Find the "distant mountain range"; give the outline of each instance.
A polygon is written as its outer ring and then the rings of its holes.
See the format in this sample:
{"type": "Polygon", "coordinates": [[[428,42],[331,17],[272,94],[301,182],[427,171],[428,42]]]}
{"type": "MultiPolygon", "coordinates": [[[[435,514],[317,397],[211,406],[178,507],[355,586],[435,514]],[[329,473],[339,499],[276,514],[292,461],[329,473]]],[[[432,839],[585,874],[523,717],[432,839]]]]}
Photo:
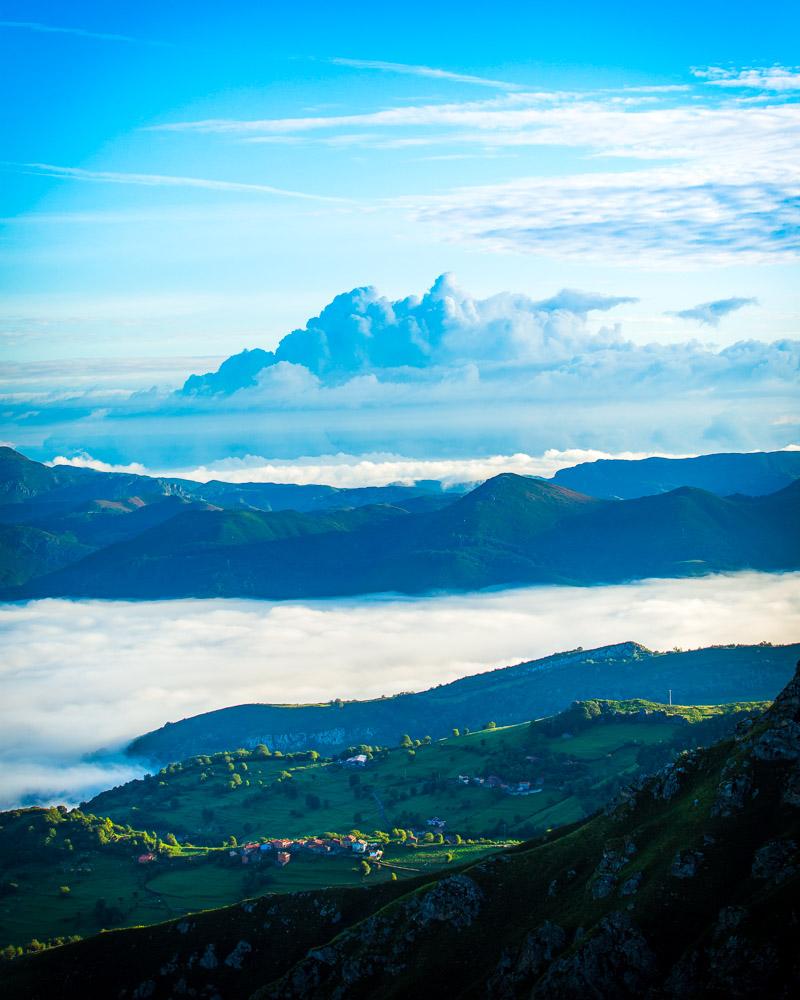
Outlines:
{"type": "Polygon", "coordinates": [[[697,488],[723,496],[738,494],[758,496],[780,491],[800,476],[800,451],[781,451],[769,453],[738,453],[705,455],[692,458],[674,459],[656,457],[633,461],[623,460],[596,460],[558,471],[551,479],[555,484],[600,498],[629,499],[671,491],[684,486],[697,488]]]}
{"type": "Polygon", "coordinates": [[[715,704],[772,699],[790,677],[800,646],[722,646],[683,652],[654,653],[634,641],[590,650],[575,650],[467,677],[423,692],[367,701],[336,702],[302,706],[252,704],[220,709],[175,722],[135,739],[128,749],[130,754],[163,763],[238,747],[251,748],[260,743],[284,751],[316,749],[326,754],[359,743],[395,746],[404,732],[415,738],[448,736],[453,727],[478,729],[489,720],[504,725],[556,714],[577,700],[638,698],[666,702],[671,689],[676,704],[715,704]]]}
{"type": "Polygon", "coordinates": [[[253,899],[217,910],[206,910],[156,925],[116,931],[9,962],[1,977],[8,1000],[65,1000],[78,996],[171,998],[181,996],[217,996],[232,1000],[381,1000],[418,995],[550,1000],[630,1000],[647,997],[675,1000],[789,998],[800,991],[796,906],[800,890],[800,677],[797,673],[766,713],[732,739],[685,753],[656,774],[625,789],[610,806],[590,818],[474,863],[364,888],[333,888],[253,899]]]}
{"type": "MultiPolygon", "coordinates": [[[[655,576],[676,577],[742,569],[787,570],[800,567],[800,484],[774,456],[708,456],[734,458],[753,485],[785,476],[790,484],[772,494],[726,496],[688,486],[634,499],[610,500],[579,493],[554,482],[508,474],[498,475],[465,494],[447,492],[436,482],[347,490],[323,486],[205,483],[39,465],[8,449],[0,449],[0,585],[4,599],[56,596],[108,598],[152,598],[238,596],[276,599],[322,597],[386,591],[413,593],[535,583],[595,584],[655,576]]],[[[731,483],[728,464],[709,462],[720,466],[720,482],[731,483]]],[[[628,464],[621,464],[620,482],[631,479],[628,464]]],[[[681,477],[678,461],[669,476],[681,477]]],[[[604,479],[607,487],[617,473],[610,472],[604,479]]],[[[695,464],[686,476],[700,475],[695,464]]]]}

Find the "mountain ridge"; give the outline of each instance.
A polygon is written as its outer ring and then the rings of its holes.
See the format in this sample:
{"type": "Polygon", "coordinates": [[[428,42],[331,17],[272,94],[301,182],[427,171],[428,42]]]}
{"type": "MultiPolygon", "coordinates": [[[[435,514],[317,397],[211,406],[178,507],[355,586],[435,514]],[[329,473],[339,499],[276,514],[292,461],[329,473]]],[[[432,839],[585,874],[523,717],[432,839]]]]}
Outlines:
{"type": "Polygon", "coordinates": [[[184,759],[192,755],[263,743],[281,750],[317,749],[322,752],[361,743],[396,745],[402,734],[448,736],[453,727],[478,729],[490,719],[501,726],[562,712],[573,702],[596,698],[623,700],[633,697],[662,702],[672,688],[676,703],[697,704],[771,700],[791,674],[793,661],[800,655],[800,644],[781,646],[723,646],[691,651],[655,653],[635,642],[625,642],[590,650],[574,650],[479,673],[420,692],[367,701],[333,702],[304,706],[244,705],[222,708],[171,723],[133,740],[128,750],[132,755],[164,762],[184,759]]]}

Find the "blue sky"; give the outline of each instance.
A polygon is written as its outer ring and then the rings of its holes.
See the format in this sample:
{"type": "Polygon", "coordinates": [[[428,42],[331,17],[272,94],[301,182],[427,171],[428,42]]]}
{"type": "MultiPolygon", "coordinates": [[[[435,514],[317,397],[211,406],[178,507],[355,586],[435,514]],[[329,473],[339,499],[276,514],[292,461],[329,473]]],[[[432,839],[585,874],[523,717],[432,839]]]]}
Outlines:
{"type": "MultiPolygon", "coordinates": [[[[289,454],[281,435],[239,440],[242,411],[280,409],[289,425],[305,426],[291,408],[336,409],[340,437],[308,428],[306,454],[371,445],[428,454],[456,447],[446,433],[394,442],[389,431],[368,443],[342,415],[372,405],[393,426],[396,406],[411,407],[421,425],[434,396],[459,384],[459,427],[490,399],[514,398],[513,435],[498,426],[490,445],[473,426],[464,453],[508,446],[688,451],[791,443],[797,421],[791,402],[796,349],[766,344],[797,339],[800,322],[797,263],[800,244],[800,69],[795,65],[800,13],[794,3],[572,3],[567,13],[551,3],[405,3],[400,11],[373,4],[45,3],[32,1],[0,7],[3,151],[0,155],[0,355],[7,368],[0,395],[11,403],[0,422],[0,434],[45,456],[94,444],[97,458],[134,461],[138,445],[157,463],[170,457],[131,417],[130,392],[157,383],[169,390],[245,347],[271,348],[342,293],[371,284],[379,291],[346,297],[351,332],[366,323],[392,343],[402,313],[412,366],[420,361],[414,322],[437,314],[422,336],[428,383],[414,382],[413,401],[398,402],[396,382],[357,336],[322,374],[319,355],[343,339],[326,320],[306,334],[303,350],[269,369],[261,387],[241,386],[247,400],[213,449],[198,453],[193,429],[181,459],[205,461],[247,454],[289,454]],[[580,423],[541,423],[563,391],[616,397],[636,369],[640,408],[657,384],[664,410],[653,410],[639,439],[630,430],[641,418],[608,411],[591,433],[580,423]],[[402,304],[409,295],[421,296],[446,271],[451,297],[402,304]],[[98,418],[123,400],[128,438],[98,418]],[[560,289],[583,290],[607,304],[583,310],[560,289]],[[522,402],[533,392],[538,410],[525,410],[531,434],[518,433],[522,402]],[[668,420],[680,387],[698,397],[668,420]],[[764,346],[713,353],[751,339],[764,346]],[[746,404],[740,395],[747,380],[758,382],[746,404]]],[[[176,416],[160,398],[145,409],[166,428],[176,416]]],[[[212,419],[200,399],[192,428],[212,419]]]]}
{"type": "MultiPolygon", "coordinates": [[[[546,177],[563,200],[558,178],[651,170],[687,162],[651,139],[641,115],[730,106],[725,134],[709,144],[709,156],[746,158],[751,135],[763,131],[763,105],[791,106],[800,90],[723,87],[692,75],[692,68],[791,67],[799,19],[796,4],[693,4],[576,3],[567,16],[550,4],[404,4],[402,16],[373,4],[199,4],[9,3],[2,5],[0,41],[6,98],[2,103],[2,351],[6,359],[154,355],[224,355],[245,346],[270,346],[341,291],[369,282],[393,297],[424,290],[442,271],[452,271],[477,295],[512,289],[543,297],[566,285],[642,299],[620,314],[634,338],[675,340],[706,331],[664,314],[735,296],[759,298],[760,307],[729,317],[715,334],[723,344],[744,336],[786,336],[797,330],[797,300],[791,291],[795,254],[773,238],[758,240],[758,253],[679,252],[665,263],[658,252],[676,230],[667,231],[646,247],[612,234],[591,253],[579,233],[548,242],[539,231],[522,238],[540,191],[523,192],[499,222],[497,239],[474,235],[498,185],[546,177]],[[541,119],[515,129],[503,116],[558,107],[563,112],[546,144],[526,144],[524,137],[541,128],[541,119]],[[608,151],[589,126],[594,117],[622,139],[630,124],[630,150],[608,151]],[[297,126],[248,130],[233,123],[296,118],[297,126]],[[400,123],[379,128],[368,116],[393,108],[400,123]],[[256,187],[188,187],[174,177],[256,187]],[[474,104],[476,120],[496,102],[496,122],[474,122],[465,116],[474,104]],[[270,194],[265,186],[341,202],[270,194]],[[210,119],[227,122],[214,132],[192,124],[210,119]],[[329,117],[341,123],[309,128],[309,119],[329,117]],[[433,109],[431,124],[421,125],[416,109],[433,109]],[[479,189],[473,198],[447,199],[464,188],[479,189]],[[650,87],[689,88],[658,93],[629,89],[650,87]],[[455,123],[442,119],[442,106],[452,107],[455,123]],[[735,115],[752,120],[740,130],[735,115]]],[[[688,166],[695,167],[705,125],[682,121],[676,139],[694,149],[688,166]]],[[[556,211],[545,223],[555,229],[564,222],[556,211]]]]}

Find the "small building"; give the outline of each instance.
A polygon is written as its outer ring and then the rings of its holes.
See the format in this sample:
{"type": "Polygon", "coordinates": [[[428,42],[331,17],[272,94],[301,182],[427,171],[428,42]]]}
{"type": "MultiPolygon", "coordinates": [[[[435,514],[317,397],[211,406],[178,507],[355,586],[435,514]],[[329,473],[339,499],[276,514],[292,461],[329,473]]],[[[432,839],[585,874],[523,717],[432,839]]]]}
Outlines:
{"type": "Polygon", "coordinates": [[[380,860],[383,856],[383,850],[377,847],[368,850],[367,855],[370,859],[375,860],[380,860]]]}
{"type": "Polygon", "coordinates": [[[157,859],[156,855],[150,852],[139,855],[137,859],[137,863],[142,865],[151,863],[156,861],[157,859]]]}
{"type": "Polygon", "coordinates": [[[363,768],[366,764],[369,758],[364,754],[359,754],[348,758],[343,762],[345,767],[363,768]]]}
{"type": "Polygon", "coordinates": [[[276,854],[276,861],[277,865],[281,867],[285,867],[291,860],[291,854],[285,851],[278,851],[276,854]]]}
{"type": "Polygon", "coordinates": [[[351,846],[351,850],[355,853],[361,854],[365,853],[367,849],[367,845],[366,841],[362,840],[355,840],[351,846]]]}

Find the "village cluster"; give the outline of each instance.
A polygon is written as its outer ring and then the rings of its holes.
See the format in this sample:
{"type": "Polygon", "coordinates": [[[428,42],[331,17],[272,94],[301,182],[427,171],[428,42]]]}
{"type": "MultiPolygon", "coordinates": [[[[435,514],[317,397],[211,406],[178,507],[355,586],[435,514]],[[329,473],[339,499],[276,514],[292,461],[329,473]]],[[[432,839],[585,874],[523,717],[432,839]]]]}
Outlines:
{"type": "Polygon", "coordinates": [[[456,780],[459,784],[484,787],[493,789],[497,789],[506,794],[516,796],[526,796],[542,792],[544,779],[540,778],[533,782],[529,781],[507,782],[495,775],[491,775],[485,778],[459,774],[456,780]]]}
{"type": "MultiPolygon", "coordinates": [[[[273,839],[263,842],[251,842],[229,850],[230,858],[240,857],[242,864],[258,863],[272,860],[278,867],[285,867],[291,860],[293,855],[306,854],[329,857],[351,854],[364,859],[380,862],[384,854],[383,846],[377,841],[373,842],[351,834],[346,836],[321,838],[273,839]]],[[[453,845],[460,842],[455,836],[445,837],[446,820],[435,816],[425,821],[427,830],[407,831],[403,843],[409,847],[415,847],[425,835],[435,831],[442,834],[440,842],[453,845]]]]}
{"type": "Polygon", "coordinates": [[[380,845],[351,835],[340,837],[324,838],[272,839],[263,843],[251,842],[229,851],[231,857],[240,857],[242,864],[257,863],[267,860],[271,860],[280,867],[284,867],[290,862],[293,855],[305,852],[313,855],[334,856],[348,853],[379,862],[383,856],[383,851],[380,845]]]}

